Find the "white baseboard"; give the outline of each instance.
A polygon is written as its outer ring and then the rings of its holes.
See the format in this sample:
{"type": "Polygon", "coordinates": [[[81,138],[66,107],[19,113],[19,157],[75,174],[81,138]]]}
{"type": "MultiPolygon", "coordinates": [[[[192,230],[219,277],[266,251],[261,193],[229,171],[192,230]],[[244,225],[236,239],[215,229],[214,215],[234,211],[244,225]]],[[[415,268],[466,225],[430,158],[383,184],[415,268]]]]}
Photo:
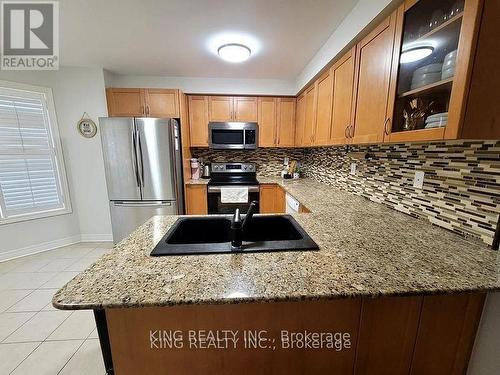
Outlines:
{"type": "Polygon", "coordinates": [[[87,234],[85,235],[78,235],[56,240],[40,243],[33,245],[0,253],[0,262],[11,260],[17,258],[35,254],[70,245],[82,242],[112,242],[112,234],[87,234]]]}
{"type": "Polygon", "coordinates": [[[81,236],[79,235],[69,237],[52,241],[45,242],[34,245],[29,246],[0,253],[0,262],[17,258],[38,253],[73,244],[81,242],[81,236]]]}
{"type": "Polygon", "coordinates": [[[81,237],[81,242],[112,242],[113,240],[112,234],[83,234],[79,237],[81,237]]]}

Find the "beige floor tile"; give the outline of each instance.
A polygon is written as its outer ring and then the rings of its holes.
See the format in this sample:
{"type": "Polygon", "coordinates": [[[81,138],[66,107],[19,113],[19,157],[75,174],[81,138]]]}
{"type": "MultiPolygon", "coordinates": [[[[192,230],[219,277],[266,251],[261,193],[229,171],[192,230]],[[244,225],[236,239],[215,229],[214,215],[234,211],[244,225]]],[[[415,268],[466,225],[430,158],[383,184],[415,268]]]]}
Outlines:
{"type": "Polygon", "coordinates": [[[56,375],[64,366],[78,349],[84,341],[72,340],[70,341],[62,341],[44,342],[33,351],[12,373],[16,375],[56,375]]]}
{"type": "Polygon", "coordinates": [[[92,311],[75,311],[71,316],[62,323],[46,340],[64,340],[83,339],[87,339],[91,333],[96,327],[94,316],[92,311]]]}
{"type": "Polygon", "coordinates": [[[4,340],[5,343],[19,342],[40,341],[44,340],[54,331],[70,316],[71,312],[67,311],[42,311],[37,313],[23,325],[4,340]]]}
{"type": "Polygon", "coordinates": [[[0,342],[6,338],[12,333],[20,327],[27,321],[36,314],[35,312],[22,312],[18,313],[0,313],[0,342]]]}
{"type": "Polygon", "coordinates": [[[90,374],[94,375],[101,374],[105,374],[105,370],[100,347],[99,340],[92,339],[85,341],[75,354],[69,361],[58,375],[77,375],[90,374]]]}
{"type": "Polygon", "coordinates": [[[9,272],[13,269],[18,266],[23,262],[17,258],[16,260],[0,262],[0,274],[3,274],[9,272]]]}
{"type": "Polygon", "coordinates": [[[97,328],[95,328],[89,336],[88,338],[91,339],[97,339],[99,338],[97,330],[97,328]]]}
{"type": "Polygon", "coordinates": [[[55,276],[56,276],[56,273],[50,273],[34,272],[32,273],[7,273],[0,276],[0,290],[7,290],[30,289],[37,289],[55,276]]]}
{"type": "Polygon", "coordinates": [[[54,259],[50,260],[47,264],[40,269],[39,268],[39,272],[58,272],[62,271],[69,266],[77,261],[77,259],[69,258],[63,258],[61,259],[54,259]]]}
{"type": "Polygon", "coordinates": [[[57,289],[61,288],[68,282],[80,273],[81,272],[75,271],[69,271],[71,272],[63,271],[65,272],[60,272],[56,274],[56,276],[52,278],[40,287],[40,289],[48,289],[57,288],[57,289]]]}
{"type": "Polygon", "coordinates": [[[113,250],[109,248],[96,248],[86,255],[85,254],[85,258],[89,258],[90,257],[95,258],[99,258],[104,255],[109,253],[113,250]]]}
{"type": "Polygon", "coordinates": [[[6,312],[23,312],[34,311],[36,312],[42,310],[51,300],[57,289],[45,289],[41,290],[36,290],[9,308],[6,312]]]}
{"type": "Polygon", "coordinates": [[[27,290],[6,290],[0,291],[0,313],[6,310],[16,303],[18,302],[31,293],[33,290],[29,289],[27,290]]]}
{"type": "Polygon", "coordinates": [[[83,271],[92,265],[97,259],[91,258],[82,258],[74,263],[70,266],[65,269],[65,271],[76,271],[80,272],[83,271]]]}
{"type": "Polygon", "coordinates": [[[33,342],[30,343],[1,344],[0,345],[0,374],[9,374],[41,343],[33,342]]]}
{"type": "Polygon", "coordinates": [[[61,248],[50,251],[50,255],[52,255],[58,258],[59,259],[67,258],[78,259],[84,256],[89,253],[93,250],[93,248],[83,247],[70,247],[66,248],[61,248]]]}
{"type": "Polygon", "coordinates": [[[36,272],[46,265],[49,261],[48,259],[27,259],[26,261],[21,263],[16,267],[9,272],[36,272]]]}

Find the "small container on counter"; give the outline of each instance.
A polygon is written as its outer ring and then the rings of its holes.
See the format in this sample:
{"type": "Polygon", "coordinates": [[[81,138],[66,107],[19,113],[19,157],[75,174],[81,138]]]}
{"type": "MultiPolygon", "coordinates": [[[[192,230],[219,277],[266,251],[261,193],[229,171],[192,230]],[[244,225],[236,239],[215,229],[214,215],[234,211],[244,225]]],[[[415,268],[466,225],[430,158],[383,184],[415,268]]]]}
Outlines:
{"type": "Polygon", "coordinates": [[[198,159],[194,158],[192,159],[191,160],[191,177],[193,180],[197,180],[201,178],[200,177],[201,166],[198,159]]]}

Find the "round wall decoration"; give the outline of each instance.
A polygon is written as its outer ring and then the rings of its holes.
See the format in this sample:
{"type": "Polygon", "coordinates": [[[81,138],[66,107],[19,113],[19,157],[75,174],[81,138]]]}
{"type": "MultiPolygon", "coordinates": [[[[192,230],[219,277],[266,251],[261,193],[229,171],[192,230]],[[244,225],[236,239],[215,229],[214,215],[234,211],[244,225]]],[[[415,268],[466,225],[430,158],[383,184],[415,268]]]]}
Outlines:
{"type": "Polygon", "coordinates": [[[87,138],[91,138],[95,136],[97,132],[97,126],[93,120],[89,118],[86,112],[85,112],[82,117],[78,122],[77,124],[77,128],[79,132],[83,137],[87,138]]]}

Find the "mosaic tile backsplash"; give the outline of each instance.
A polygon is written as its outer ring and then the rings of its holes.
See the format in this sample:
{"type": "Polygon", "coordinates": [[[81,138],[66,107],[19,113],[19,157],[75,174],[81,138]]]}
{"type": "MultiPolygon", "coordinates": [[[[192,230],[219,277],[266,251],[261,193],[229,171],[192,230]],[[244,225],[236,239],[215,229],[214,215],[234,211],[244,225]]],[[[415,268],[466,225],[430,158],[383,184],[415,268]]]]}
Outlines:
{"type": "Polygon", "coordinates": [[[304,168],[306,175],[320,181],[343,188],[376,202],[382,203],[413,216],[427,219],[435,224],[464,235],[478,237],[488,244],[492,245],[500,214],[500,141],[451,141],[426,144],[398,144],[367,146],[335,147],[307,149],[304,155],[304,168]],[[417,169],[425,172],[423,189],[417,189],[413,187],[414,174],[417,169]],[[352,162],[357,164],[356,174],[351,176],[350,171],[352,162]],[[358,151],[361,155],[368,153],[368,159],[359,158],[358,151]]]}
{"type": "Polygon", "coordinates": [[[253,151],[219,151],[204,149],[192,149],[193,157],[201,157],[210,162],[239,161],[256,163],[258,167],[258,174],[264,176],[279,176],[285,156],[302,162],[304,175],[328,184],[342,188],[416,217],[425,219],[462,235],[476,237],[492,246],[500,214],[500,141],[451,141],[422,144],[397,144],[299,149],[264,148],[253,151]],[[426,172],[423,189],[417,189],[412,186],[416,169],[426,172]],[[357,163],[357,169],[354,175],[350,175],[351,163],[357,163]]]}
{"type": "Polygon", "coordinates": [[[258,175],[270,177],[275,176],[279,176],[283,168],[283,162],[285,157],[289,157],[290,159],[299,161],[303,159],[304,153],[304,149],[288,148],[262,148],[254,150],[212,150],[204,148],[191,148],[192,158],[201,158],[205,161],[210,162],[242,162],[255,163],[257,166],[257,171],[258,175]]]}

